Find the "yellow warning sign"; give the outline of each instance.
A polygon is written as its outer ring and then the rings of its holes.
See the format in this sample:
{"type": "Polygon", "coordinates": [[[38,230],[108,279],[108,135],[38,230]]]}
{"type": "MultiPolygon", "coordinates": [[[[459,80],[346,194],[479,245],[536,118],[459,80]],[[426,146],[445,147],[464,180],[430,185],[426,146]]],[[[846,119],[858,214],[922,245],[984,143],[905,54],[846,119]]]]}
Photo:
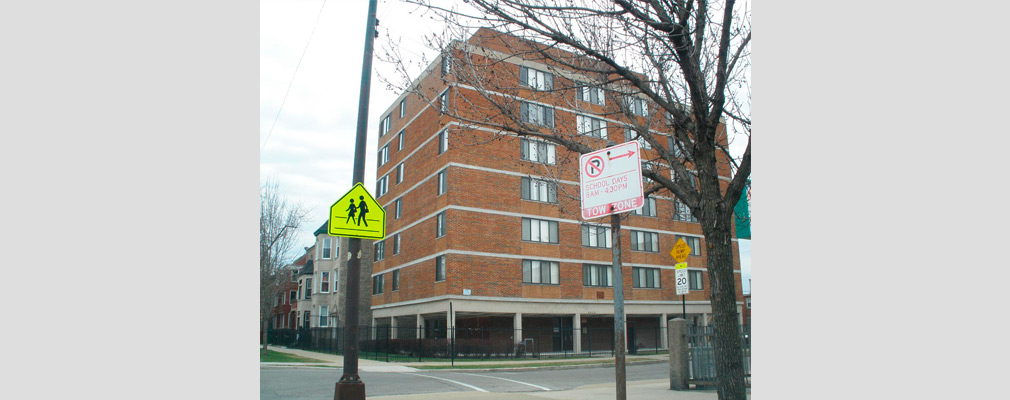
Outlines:
{"type": "Polygon", "coordinates": [[[692,249],[686,243],[683,238],[678,238],[678,239],[672,250],[670,254],[674,259],[677,263],[682,263],[686,261],[692,249]]]}
{"type": "Polygon", "coordinates": [[[328,235],[335,236],[382,240],[385,235],[385,212],[359,181],[349,191],[331,206],[328,227],[328,235]]]}

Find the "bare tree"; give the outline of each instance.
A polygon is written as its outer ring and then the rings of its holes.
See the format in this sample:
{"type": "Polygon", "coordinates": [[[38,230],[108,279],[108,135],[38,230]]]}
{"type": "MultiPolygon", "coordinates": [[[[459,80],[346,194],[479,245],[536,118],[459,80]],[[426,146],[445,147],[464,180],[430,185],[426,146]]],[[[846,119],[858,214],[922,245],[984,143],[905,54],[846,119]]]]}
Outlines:
{"type": "MultiPolygon", "coordinates": [[[[555,0],[471,0],[457,8],[431,0],[405,0],[446,21],[447,30],[426,39],[431,47],[442,51],[444,81],[433,88],[410,80],[411,63],[399,54],[396,43],[388,44],[381,58],[394,64],[403,82],[385,79],[392,87],[420,95],[445,114],[466,124],[497,130],[497,134],[536,138],[560,145],[577,155],[600,149],[600,137],[607,137],[607,125],[587,123],[584,117],[550,117],[549,125],[531,115],[531,109],[524,99],[574,110],[586,110],[621,123],[615,128],[626,128],[624,139],[638,140],[655,151],[643,173],[649,180],[645,195],[672,195],[696,218],[704,232],[714,320],[719,399],[742,400],[746,398],[734,278],[732,245],[734,209],[750,174],[750,12],[747,4],[737,5],[735,1],[593,0],[578,2],[555,0]],[[526,71],[512,67],[517,59],[544,67],[551,75],[548,83],[531,79],[526,71]],[[728,151],[733,138],[747,141],[741,157],[735,157],[728,151]],[[467,39],[478,26],[492,30],[478,30],[473,38],[467,39]]],[[[568,174],[558,167],[558,175],[568,174]]]]}
{"type": "Polygon", "coordinates": [[[289,203],[280,193],[276,182],[268,182],[261,187],[260,250],[260,313],[262,333],[262,354],[266,354],[268,346],[268,339],[267,335],[270,317],[275,307],[275,301],[284,285],[290,280],[290,270],[284,267],[293,259],[292,250],[296,249],[295,242],[298,230],[307,214],[300,205],[289,203]]]}

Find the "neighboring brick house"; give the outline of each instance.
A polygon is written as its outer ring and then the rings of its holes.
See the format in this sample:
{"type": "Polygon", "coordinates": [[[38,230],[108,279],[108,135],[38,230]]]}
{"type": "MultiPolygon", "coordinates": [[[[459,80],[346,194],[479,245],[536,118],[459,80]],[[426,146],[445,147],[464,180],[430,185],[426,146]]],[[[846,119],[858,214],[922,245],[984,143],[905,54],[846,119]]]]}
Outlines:
{"type": "MultiPolygon", "coordinates": [[[[340,249],[346,249],[348,245],[348,238],[330,236],[327,232],[327,223],[323,223],[314,233],[316,242],[305,250],[306,263],[299,273],[297,297],[302,300],[298,305],[297,314],[298,327],[341,327],[345,325],[344,318],[344,288],[341,283],[346,280],[346,257],[340,258],[340,249]]],[[[369,282],[371,271],[371,257],[372,245],[370,241],[364,240],[362,244],[361,271],[359,305],[359,325],[368,325],[371,321],[369,282]]]]}
{"type": "MultiPolygon", "coordinates": [[[[454,42],[411,84],[436,101],[430,102],[414,93],[404,93],[381,115],[375,198],[386,209],[386,239],[375,242],[372,282],[372,312],[375,325],[409,329],[392,329],[394,337],[416,333],[424,337],[447,337],[447,328],[503,328],[516,342],[527,337],[522,328],[555,331],[555,342],[577,353],[586,342],[582,328],[613,328],[612,254],[609,219],[581,220],[578,199],[577,155],[560,146],[454,119],[440,110],[466,113],[468,107],[489,106],[473,87],[455,82],[452,57],[491,57],[485,74],[519,90],[509,94],[516,110],[528,123],[595,133],[594,148],[606,148],[606,126],[610,124],[610,139],[620,143],[628,140],[613,102],[605,100],[600,86],[593,86],[593,78],[517,56],[510,50],[520,39],[482,28],[464,43],[454,42]]],[[[707,324],[711,313],[702,229],[687,209],[670,197],[653,196],[642,209],[622,222],[621,235],[626,318],[629,329],[664,329],[666,319],[681,316],[682,299],[675,295],[673,262],[669,254],[677,238],[683,236],[694,250],[688,260],[691,291],[686,298],[687,317],[693,324],[707,324]]],[[[733,239],[738,305],[742,305],[738,250],[733,239]]],[[[627,101],[645,114],[648,105],[644,98],[628,97],[627,101]]],[[[666,348],[666,332],[651,345],[666,348]]],[[[730,167],[724,162],[719,174],[729,179],[730,167]]]]}
{"type": "Polygon", "coordinates": [[[298,278],[300,271],[307,259],[307,255],[304,255],[284,268],[290,276],[289,281],[285,283],[279,292],[275,301],[275,307],[271,314],[271,327],[275,329],[288,329],[295,328],[297,323],[296,321],[298,278]]]}

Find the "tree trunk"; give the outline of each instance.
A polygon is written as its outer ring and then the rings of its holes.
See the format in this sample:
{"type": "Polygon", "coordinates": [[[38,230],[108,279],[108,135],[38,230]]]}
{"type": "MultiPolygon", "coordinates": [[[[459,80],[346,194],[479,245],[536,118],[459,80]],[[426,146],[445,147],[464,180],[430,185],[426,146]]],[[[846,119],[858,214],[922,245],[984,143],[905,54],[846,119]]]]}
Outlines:
{"type": "Polygon", "coordinates": [[[738,316],[736,300],[735,275],[733,269],[733,256],[731,238],[731,230],[732,226],[729,222],[732,213],[725,210],[724,206],[719,209],[715,226],[704,229],[708,250],[707,268],[710,279],[710,296],[715,322],[714,338],[716,371],[718,378],[719,400],[746,400],[746,393],[743,364],[742,366],[743,355],[740,340],[738,316]]]}
{"type": "Polygon", "coordinates": [[[268,336],[269,318],[261,318],[262,322],[262,327],[263,331],[262,338],[262,349],[261,354],[266,356],[268,349],[268,336]]]}

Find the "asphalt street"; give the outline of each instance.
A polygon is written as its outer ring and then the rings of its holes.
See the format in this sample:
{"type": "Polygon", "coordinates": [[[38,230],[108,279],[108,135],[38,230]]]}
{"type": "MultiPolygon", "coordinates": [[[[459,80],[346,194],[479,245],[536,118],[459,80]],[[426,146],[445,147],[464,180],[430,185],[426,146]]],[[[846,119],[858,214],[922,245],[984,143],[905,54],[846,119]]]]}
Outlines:
{"type": "MultiPolygon", "coordinates": [[[[567,390],[585,385],[615,382],[615,371],[613,366],[575,369],[539,370],[516,372],[449,370],[427,370],[415,372],[379,372],[361,371],[359,375],[366,384],[366,393],[369,397],[408,394],[453,392],[523,392],[567,390]]],[[[262,366],[260,371],[261,399],[266,400],[294,399],[299,400],[329,400],[333,398],[335,384],[341,375],[341,368],[303,367],[284,367],[262,366]]],[[[627,381],[668,378],[668,365],[664,363],[632,365],[627,367],[627,381]]]]}

